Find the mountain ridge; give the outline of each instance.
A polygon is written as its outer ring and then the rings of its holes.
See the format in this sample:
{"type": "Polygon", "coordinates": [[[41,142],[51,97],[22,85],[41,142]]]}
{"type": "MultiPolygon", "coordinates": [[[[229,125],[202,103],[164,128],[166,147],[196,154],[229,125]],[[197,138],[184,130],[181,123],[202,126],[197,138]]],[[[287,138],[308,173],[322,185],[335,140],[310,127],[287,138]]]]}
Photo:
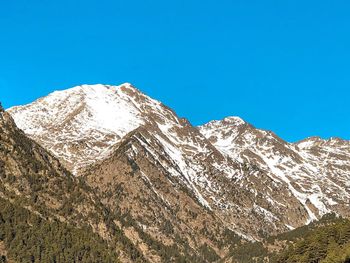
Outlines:
{"type": "MultiPolygon", "coordinates": [[[[350,150],[349,142],[336,140],[314,142],[310,139],[306,139],[307,144],[286,142],[270,131],[261,130],[237,117],[229,117],[197,127],[192,126],[188,121],[177,116],[175,112],[168,107],[144,94],[129,84],[124,84],[119,86],[88,85],[54,93],[28,105],[8,109],[18,124],[29,136],[54,153],[73,173],[84,175],[86,169],[100,161],[110,159],[117,145],[131,132],[138,128],[143,127],[153,135],[138,139],[138,147],[142,146],[149,153],[143,157],[143,163],[154,163],[154,158],[158,158],[173,178],[179,178],[202,205],[210,210],[229,225],[231,229],[247,238],[259,239],[268,233],[279,233],[305,224],[329,212],[335,212],[345,216],[349,214],[349,204],[350,190],[348,184],[350,165],[349,154],[350,150]]],[[[133,152],[128,158],[134,161],[138,158],[138,152],[133,152]]],[[[104,176],[112,176],[114,172],[110,171],[104,176]]]]}

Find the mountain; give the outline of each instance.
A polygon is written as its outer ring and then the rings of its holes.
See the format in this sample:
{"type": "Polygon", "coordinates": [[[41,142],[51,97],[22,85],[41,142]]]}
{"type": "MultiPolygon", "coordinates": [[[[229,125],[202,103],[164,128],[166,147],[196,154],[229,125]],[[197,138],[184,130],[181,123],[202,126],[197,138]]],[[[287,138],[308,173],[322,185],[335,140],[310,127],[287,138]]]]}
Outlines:
{"type": "MultiPolygon", "coordinates": [[[[102,197],[101,202],[107,207],[116,213],[120,213],[122,218],[127,218],[127,227],[126,236],[131,239],[135,238],[135,243],[142,244],[143,252],[153,262],[172,262],[174,258],[173,253],[182,254],[175,262],[180,262],[186,259],[190,262],[212,262],[207,257],[215,260],[225,255],[227,248],[233,239],[239,241],[239,237],[234,234],[221,219],[217,217],[199,197],[194,186],[189,186],[186,178],[172,158],[165,152],[164,147],[157,138],[155,132],[150,128],[140,127],[125,136],[121,142],[117,144],[112,154],[104,160],[87,168],[83,176],[86,180],[102,197]],[[162,252],[155,257],[150,253],[155,246],[162,252]]],[[[118,224],[123,225],[123,221],[118,224]]]]}
{"type": "Polygon", "coordinates": [[[201,133],[206,136],[214,146],[224,154],[241,162],[254,165],[268,172],[269,177],[276,182],[286,185],[295,198],[303,205],[308,215],[308,222],[319,218],[326,213],[336,212],[342,215],[349,216],[349,196],[350,190],[349,186],[350,172],[350,142],[336,138],[332,138],[328,140],[313,137],[296,143],[287,143],[277,136],[272,132],[258,129],[238,118],[231,117],[220,121],[213,121],[200,127],[201,133]]]}
{"type": "MultiPolygon", "coordinates": [[[[163,243],[165,239],[158,234],[164,232],[164,237],[169,239],[169,246],[182,239],[181,251],[190,251],[187,239],[193,239],[194,255],[201,248],[205,248],[206,240],[218,250],[224,233],[230,236],[234,236],[231,230],[227,228],[225,223],[212,213],[208,203],[198,188],[198,184],[205,184],[204,177],[197,177],[197,169],[208,169],[198,161],[212,154],[219,155],[207,164],[210,165],[222,156],[200,133],[185,120],[178,118],[174,112],[160,103],[147,97],[137,90],[129,85],[123,85],[118,87],[102,86],[81,86],[68,91],[68,95],[59,95],[63,100],[58,103],[56,98],[52,98],[56,93],[40,100],[24,109],[33,114],[29,118],[23,117],[23,110],[19,107],[9,110],[16,119],[27,120],[34,120],[34,124],[25,122],[17,123],[33,138],[49,149],[65,163],[77,163],[78,167],[71,167],[72,171],[81,171],[80,177],[87,178],[86,181],[103,196],[102,200],[110,209],[131,221],[138,222],[132,226],[134,232],[139,230],[139,226],[148,227],[153,225],[154,231],[146,233],[152,237],[163,243]],[[128,112],[133,112],[135,119],[129,123],[144,123],[134,130],[120,122],[114,125],[120,132],[130,130],[126,136],[122,133],[116,135],[112,129],[104,134],[105,138],[110,138],[114,136],[116,144],[112,146],[100,145],[100,138],[95,138],[90,135],[101,129],[89,123],[96,123],[99,116],[112,113],[93,111],[85,100],[100,91],[100,97],[108,98],[113,103],[121,101],[125,108],[128,103],[128,112]],[[68,120],[55,116],[63,122],[47,125],[43,116],[35,118],[35,111],[46,112],[50,110],[54,112],[60,112],[46,103],[48,98],[64,109],[71,108],[76,115],[67,114],[68,120]],[[88,144],[83,144],[86,148],[79,152],[72,151],[67,154],[68,158],[62,157],[61,153],[68,149],[72,149],[79,138],[91,138],[88,144]],[[89,148],[92,144],[95,150],[99,148],[98,154],[105,154],[101,161],[89,166],[90,164],[78,161],[91,158],[89,148]],[[53,137],[56,132],[61,132],[65,135],[55,135],[60,138],[64,136],[71,139],[60,143],[51,143],[58,141],[53,137]],[[139,193],[143,193],[142,198],[153,205],[143,211],[145,201],[138,197],[139,193]],[[79,105],[66,105],[67,97],[72,101],[79,101],[79,105]],[[85,123],[85,128],[79,131],[75,129],[77,123],[85,123]],[[43,130],[43,140],[32,130],[43,130]],[[161,182],[165,185],[164,189],[155,189],[161,182]],[[205,231],[215,231],[211,239],[205,231]],[[137,164],[145,168],[135,171],[137,164]],[[37,125],[42,125],[51,129],[44,130],[37,125]],[[160,213],[158,209],[164,213],[161,217],[157,218],[160,213]],[[68,97],[77,95],[80,99],[68,97]],[[146,221],[148,215],[147,225],[139,219],[146,221]],[[131,175],[137,178],[130,181],[131,175]],[[88,108],[82,109],[80,103],[88,108]],[[160,223],[154,226],[156,219],[160,223]],[[204,234],[195,233],[200,230],[204,234]],[[182,198],[184,203],[178,203],[182,198]],[[174,210],[179,214],[174,216],[174,210]],[[207,224],[210,228],[204,229],[207,224]],[[80,107],[78,112],[75,107],[80,107]],[[88,115],[88,119],[82,121],[88,115]],[[134,196],[135,200],[130,202],[134,196]]],[[[152,244],[147,244],[149,237],[142,237],[140,232],[141,239],[135,241],[144,243],[144,253],[148,253],[152,244]]],[[[117,120],[120,113],[116,111],[117,120]]]]}
{"type": "Polygon", "coordinates": [[[17,128],[11,116],[0,107],[0,250],[2,262],[42,262],[116,262],[118,257],[125,262],[134,262],[138,259],[144,263],[142,255],[139,251],[113,222],[116,217],[99,201],[100,197],[82,180],[73,176],[55,157],[35,142],[27,137],[21,130],[17,128]]]}
{"type": "Polygon", "coordinates": [[[86,183],[104,208],[114,215],[114,223],[131,243],[151,262],[177,262],[191,258],[190,262],[211,262],[224,257],[232,249],[242,242],[241,237],[247,240],[258,240],[305,225],[327,213],[332,212],[349,217],[350,142],[337,139],[324,140],[317,138],[310,138],[298,143],[287,143],[271,132],[258,129],[237,117],[229,117],[219,121],[213,121],[199,127],[194,127],[185,119],[178,116],[168,107],[144,94],[128,83],[118,86],[100,85],[85,85],[55,92],[28,105],[15,107],[8,110],[19,127],[31,138],[58,158],[60,162],[80,180],[86,183]]]}
{"type": "Polygon", "coordinates": [[[130,131],[136,128],[143,123],[143,119],[142,110],[138,108],[136,101],[132,101],[128,93],[130,90],[130,85],[123,85],[117,88],[99,85],[91,86],[85,85],[63,91],[58,91],[38,100],[34,103],[21,107],[15,107],[9,110],[10,114],[15,118],[17,126],[24,130],[27,135],[34,139],[61,159],[65,166],[75,173],[82,167],[92,163],[99,159],[103,159],[108,153],[109,148],[117,142],[130,131]]]}

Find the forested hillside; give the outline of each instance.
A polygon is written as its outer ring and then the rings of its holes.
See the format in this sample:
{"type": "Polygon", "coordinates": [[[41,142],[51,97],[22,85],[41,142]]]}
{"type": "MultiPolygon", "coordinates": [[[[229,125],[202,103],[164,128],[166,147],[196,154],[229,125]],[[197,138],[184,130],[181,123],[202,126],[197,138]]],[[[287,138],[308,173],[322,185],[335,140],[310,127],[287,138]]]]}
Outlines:
{"type": "Polygon", "coordinates": [[[74,262],[69,260],[63,260],[62,257],[77,257],[81,259],[75,262],[93,262],[98,258],[111,259],[114,263],[117,255],[126,262],[146,262],[141,253],[129,239],[125,237],[122,230],[115,225],[113,221],[116,216],[103,206],[99,201],[99,197],[81,180],[72,176],[60,163],[57,159],[39,145],[25,136],[23,132],[17,128],[11,117],[0,106],[0,197],[2,201],[0,206],[1,216],[0,226],[1,230],[0,251],[4,256],[8,253],[11,258],[25,262],[74,262]],[[44,256],[48,261],[37,259],[44,256]],[[53,260],[59,256],[62,260],[53,260]],[[62,241],[66,242],[63,248],[62,241]]]}
{"type": "Polygon", "coordinates": [[[10,259],[16,262],[104,262],[118,262],[116,250],[109,247],[106,241],[96,234],[92,232],[91,228],[85,227],[80,229],[75,227],[70,226],[57,220],[51,221],[45,219],[23,208],[16,203],[13,203],[0,197],[0,241],[4,243],[6,248],[6,253],[0,254],[2,262],[6,262],[10,259]]]}
{"type": "Polygon", "coordinates": [[[250,263],[252,262],[261,263],[267,262],[274,263],[350,263],[350,220],[338,217],[333,214],[329,214],[324,216],[321,220],[313,222],[310,224],[279,235],[269,237],[261,242],[247,242],[235,247],[230,253],[229,257],[225,258],[222,262],[227,262],[250,263]]]}
{"type": "Polygon", "coordinates": [[[300,239],[296,243],[291,245],[277,257],[277,263],[308,263],[312,262],[329,263],[346,263],[350,262],[350,221],[346,219],[339,219],[333,224],[325,225],[315,229],[306,234],[304,238],[300,239]]]}

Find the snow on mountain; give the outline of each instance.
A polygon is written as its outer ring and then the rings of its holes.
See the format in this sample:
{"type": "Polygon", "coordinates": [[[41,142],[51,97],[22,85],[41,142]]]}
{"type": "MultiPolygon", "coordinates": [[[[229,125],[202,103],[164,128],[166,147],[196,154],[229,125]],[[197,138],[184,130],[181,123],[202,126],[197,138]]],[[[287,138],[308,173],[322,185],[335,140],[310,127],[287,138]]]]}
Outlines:
{"type": "Polygon", "coordinates": [[[95,162],[104,159],[111,153],[113,146],[121,140],[124,136],[142,125],[147,125],[154,134],[156,139],[163,145],[165,151],[177,165],[178,171],[174,175],[180,174],[192,189],[200,202],[205,206],[210,207],[197,189],[194,182],[201,184],[206,183],[204,177],[198,178],[196,169],[199,169],[196,164],[188,165],[193,154],[212,152],[206,146],[210,145],[198,131],[190,126],[186,121],[178,118],[175,113],[159,102],[145,95],[129,84],[125,84],[118,86],[96,85],[84,85],[61,91],[57,91],[28,105],[15,107],[8,110],[15,120],[17,125],[29,136],[43,145],[61,159],[64,164],[76,174],[82,169],[95,162]]]}
{"type": "Polygon", "coordinates": [[[13,116],[18,126],[27,134],[48,148],[56,155],[62,158],[69,168],[73,168],[77,172],[81,168],[107,156],[112,146],[128,133],[150,120],[150,115],[160,120],[159,125],[165,129],[176,124],[178,120],[173,116],[171,111],[162,106],[159,102],[141,94],[137,89],[127,83],[119,86],[95,85],[84,85],[61,91],[57,91],[28,105],[15,107],[8,110],[13,116]],[[172,124],[163,122],[168,119],[172,124]],[[163,114],[166,116],[156,117],[163,114]]]}
{"type": "Polygon", "coordinates": [[[349,142],[338,139],[323,140],[316,137],[311,138],[295,144],[288,143],[284,141],[271,132],[257,129],[242,120],[231,122],[230,118],[226,118],[221,121],[213,121],[200,127],[200,131],[224,154],[239,161],[253,164],[266,171],[273,180],[286,184],[291,192],[305,208],[308,214],[307,223],[318,218],[324,214],[334,211],[343,214],[349,204],[350,190],[345,184],[350,178],[350,153],[349,142]]]}
{"type": "MultiPolygon", "coordinates": [[[[229,117],[219,121],[212,121],[200,127],[193,127],[187,120],[180,118],[169,108],[139,91],[127,82],[119,86],[99,85],[84,85],[61,91],[57,91],[28,105],[14,107],[8,110],[17,124],[24,132],[58,157],[74,174],[79,175],[89,166],[109,157],[120,143],[134,131],[140,128],[147,130],[147,136],[134,136],[138,143],[137,147],[142,146],[149,156],[149,162],[157,161],[157,165],[182,182],[202,206],[211,211],[231,229],[245,236],[257,239],[261,233],[276,233],[300,226],[315,219],[328,212],[333,211],[344,215],[349,214],[349,192],[350,158],[349,143],[338,139],[327,141],[313,138],[294,144],[287,143],[271,132],[257,129],[238,117],[229,117]]],[[[130,159],[139,158],[136,146],[128,154],[130,159]]],[[[148,181],[150,177],[146,170],[140,172],[148,181]]]]}
{"type": "Polygon", "coordinates": [[[237,117],[228,117],[220,121],[212,121],[200,128],[200,132],[207,138],[216,137],[215,145],[221,151],[226,154],[232,153],[235,149],[235,145],[233,143],[234,140],[239,133],[241,127],[242,127],[246,124],[241,118],[237,117]],[[232,129],[233,126],[236,129],[232,129]]]}
{"type": "Polygon", "coordinates": [[[57,91],[28,105],[15,107],[8,110],[15,120],[18,127],[22,129],[26,134],[35,139],[50,150],[57,156],[63,159],[68,168],[74,168],[75,171],[82,166],[92,163],[97,159],[103,159],[108,153],[108,149],[127,133],[136,128],[143,123],[140,111],[137,107],[124,92],[132,87],[128,84],[124,84],[119,87],[106,86],[100,85],[84,85],[61,91],[57,91]],[[81,153],[82,148],[85,152],[81,153]]]}

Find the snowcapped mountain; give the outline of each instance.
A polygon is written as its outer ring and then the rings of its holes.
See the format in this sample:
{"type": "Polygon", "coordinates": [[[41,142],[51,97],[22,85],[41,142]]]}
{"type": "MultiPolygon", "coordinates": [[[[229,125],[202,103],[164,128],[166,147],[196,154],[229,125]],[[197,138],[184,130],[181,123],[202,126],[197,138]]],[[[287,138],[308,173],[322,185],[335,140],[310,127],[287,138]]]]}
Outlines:
{"type": "Polygon", "coordinates": [[[216,233],[230,229],[248,238],[258,239],[266,235],[281,232],[307,223],[330,211],[349,216],[350,142],[334,139],[327,141],[315,138],[292,144],[284,141],[271,132],[259,130],[237,117],[228,117],[221,121],[213,121],[200,127],[193,127],[186,119],[180,118],[169,108],[144,94],[129,84],[124,84],[119,86],[95,85],[83,85],[63,91],[57,91],[28,105],[15,107],[8,110],[15,120],[17,125],[30,137],[52,152],[57,157],[75,174],[85,176],[93,187],[104,193],[110,193],[105,199],[106,205],[116,206],[127,211],[142,207],[141,199],[158,200],[160,204],[156,210],[149,208],[148,212],[133,214],[134,218],[149,218],[140,224],[151,234],[151,223],[157,220],[170,220],[169,211],[177,211],[183,215],[187,213],[186,203],[193,203],[199,213],[206,215],[209,226],[187,217],[178,222],[172,221],[173,228],[180,233],[189,220],[202,229],[206,227],[216,233]],[[131,208],[128,200],[117,202],[113,199],[116,189],[121,187],[118,180],[123,181],[125,194],[136,197],[131,208]],[[128,178],[130,170],[139,179],[130,186],[128,178]],[[184,198],[175,197],[174,189],[188,189],[179,191],[184,198]],[[163,211],[163,218],[156,215],[155,211],[163,211]],[[143,192],[154,197],[138,196],[143,192]],[[183,204],[179,204],[178,200],[188,200],[183,204]],[[208,220],[210,214],[217,218],[208,220]],[[152,190],[147,193],[145,186],[152,190]],[[135,184],[139,188],[135,193],[135,184]],[[216,226],[219,221],[222,228],[216,226]]]}
{"type": "Polygon", "coordinates": [[[8,110],[16,120],[16,124],[30,136],[38,141],[57,156],[71,169],[76,173],[78,169],[103,158],[107,156],[110,148],[129,132],[144,124],[147,119],[147,115],[160,110],[160,103],[156,101],[144,96],[128,83],[119,86],[91,85],[85,85],[79,86],[63,91],[57,91],[26,106],[14,107],[8,110]],[[138,102],[142,96],[144,100],[142,104],[138,102]]]}
{"type": "Polygon", "coordinates": [[[222,153],[243,163],[249,163],[258,167],[263,170],[268,172],[268,174],[274,181],[285,184],[293,195],[305,208],[309,217],[308,222],[330,212],[335,211],[341,214],[348,214],[349,203],[350,155],[350,142],[339,139],[321,140],[323,139],[313,137],[297,143],[287,143],[273,133],[269,131],[260,130],[236,117],[231,117],[220,121],[213,121],[200,127],[201,133],[207,137],[213,145],[217,147],[222,153]]]}

